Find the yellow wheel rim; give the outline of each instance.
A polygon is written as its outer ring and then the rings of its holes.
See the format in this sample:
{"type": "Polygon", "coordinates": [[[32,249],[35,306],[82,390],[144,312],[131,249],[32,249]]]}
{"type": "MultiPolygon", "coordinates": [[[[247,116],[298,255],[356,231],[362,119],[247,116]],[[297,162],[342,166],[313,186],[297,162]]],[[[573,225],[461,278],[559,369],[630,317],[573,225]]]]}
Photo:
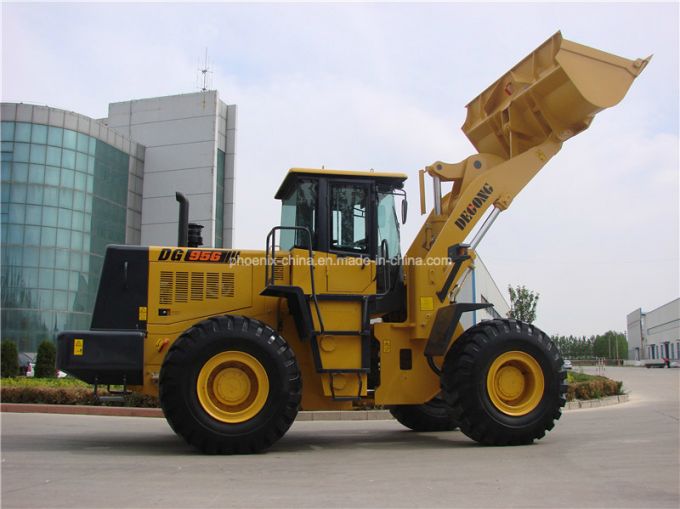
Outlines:
{"type": "Polygon", "coordinates": [[[544,391],[545,384],[542,369],[534,357],[527,353],[520,351],[510,351],[502,354],[494,360],[489,369],[487,377],[487,390],[491,401],[498,410],[510,416],[523,416],[534,410],[541,401],[544,391]]]}
{"type": "Polygon", "coordinates": [[[269,392],[269,380],[265,369],[257,359],[247,353],[239,351],[226,351],[218,354],[208,360],[200,370],[197,381],[197,392],[199,401],[205,411],[214,418],[225,423],[241,423],[247,421],[257,415],[265,405],[269,392]]]}

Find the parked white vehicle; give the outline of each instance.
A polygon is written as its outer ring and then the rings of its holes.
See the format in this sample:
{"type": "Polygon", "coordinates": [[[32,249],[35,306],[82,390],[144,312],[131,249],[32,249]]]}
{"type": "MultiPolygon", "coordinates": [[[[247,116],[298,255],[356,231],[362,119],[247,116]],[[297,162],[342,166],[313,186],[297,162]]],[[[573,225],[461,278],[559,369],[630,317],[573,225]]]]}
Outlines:
{"type": "MultiPolygon", "coordinates": [[[[30,362],[28,366],[26,373],[26,377],[34,377],[35,375],[35,363],[30,362]]],[[[56,373],[56,377],[59,378],[64,378],[68,376],[65,372],[58,370],[56,373]]]]}

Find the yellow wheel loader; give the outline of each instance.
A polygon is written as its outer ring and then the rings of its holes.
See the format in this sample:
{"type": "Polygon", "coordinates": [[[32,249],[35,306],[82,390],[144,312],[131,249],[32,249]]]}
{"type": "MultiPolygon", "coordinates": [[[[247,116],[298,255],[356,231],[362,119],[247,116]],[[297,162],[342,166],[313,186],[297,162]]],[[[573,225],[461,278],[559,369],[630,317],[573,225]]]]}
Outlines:
{"type": "Polygon", "coordinates": [[[317,169],[290,169],[275,196],[282,202],[281,224],[268,233],[265,252],[201,248],[197,229],[187,227],[187,205],[181,195],[178,247],[108,246],[90,330],[62,332],[58,338],[58,368],[95,386],[122,385],[123,391],[157,395],[170,426],[186,441],[205,453],[249,453],[267,449],[285,434],[300,410],[343,410],[370,405],[387,406],[398,421],[416,431],[460,430],[483,445],[529,444],[553,428],[565,402],[565,374],[559,352],[546,334],[531,324],[508,319],[484,321],[464,331],[460,323],[461,314],[492,305],[458,301],[459,288],[474,266],[475,249],[498,215],[568,139],[586,129],[597,113],[618,103],[650,59],[629,60],[571,42],[557,33],[469,103],[463,130],[478,152],[458,163],[435,162],[419,172],[421,213],[425,213],[425,174],[432,178],[434,205],[408,251],[402,256],[398,225],[406,219],[405,174],[317,169]],[[442,183],[452,184],[443,194],[442,183]]]}

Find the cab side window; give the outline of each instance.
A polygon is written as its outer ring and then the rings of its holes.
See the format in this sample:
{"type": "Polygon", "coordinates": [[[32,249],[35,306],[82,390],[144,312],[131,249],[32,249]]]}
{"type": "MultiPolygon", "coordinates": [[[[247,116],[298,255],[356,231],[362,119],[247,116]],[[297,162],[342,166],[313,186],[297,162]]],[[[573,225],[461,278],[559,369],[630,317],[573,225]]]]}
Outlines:
{"type": "Polygon", "coordinates": [[[331,250],[350,253],[363,254],[368,254],[367,208],[368,196],[368,187],[360,184],[330,184],[330,220],[331,224],[330,243],[331,250]]]}
{"type": "MultiPolygon", "coordinates": [[[[317,215],[316,210],[318,198],[318,184],[316,180],[301,180],[297,186],[288,197],[283,200],[282,207],[282,212],[281,225],[291,227],[303,227],[309,229],[312,236],[312,246],[314,249],[316,242],[317,215]]],[[[280,248],[283,250],[289,250],[293,248],[298,248],[309,249],[309,237],[306,233],[299,230],[282,230],[280,240],[280,248]]]]}

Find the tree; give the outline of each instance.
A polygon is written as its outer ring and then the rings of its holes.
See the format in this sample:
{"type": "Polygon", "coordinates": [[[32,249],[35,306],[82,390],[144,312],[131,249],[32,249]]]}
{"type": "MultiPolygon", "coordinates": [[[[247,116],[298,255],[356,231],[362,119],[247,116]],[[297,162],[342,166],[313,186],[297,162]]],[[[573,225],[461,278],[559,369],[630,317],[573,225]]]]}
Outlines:
{"type": "Polygon", "coordinates": [[[628,359],[628,344],[624,333],[614,331],[610,330],[601,335],[596,336],[594,342],[594,350],[595,356],[610,359],[628,359]]]}
{"type": "Polygon", "coordinates": [[[56,374],[56,349],[52,341],[48,340],[41,342],[38,348],[35,369],[35,378],[54,378],[56,374]]]}
{"type": "Polygon", "coordinates": [[[536,309],[539,298],[539,294],[527,289],[524,285],[520,286],[519,285],[514,288],[512,286],[508,286],[511,302],[511,307],[507,317],[523,321],[529,323],[533,323],[536,318],[536,309]]]}
{"type": "Polygon", "coordinates": [[[6,340],[1,342],[0,361],[0,377],[7,378],[16,377],[18,374],[18,352],[16,344],[15,342],[6,340]]]}
{"type": "Polygon", "coordinates": [[[575,359],[591,359],[597,357],[615,359],[628,359],[628,344],[625,334],[621,332],[609,331],[600,335],[587,337],[561,336],[553,336],[552,339],[557,346],[564,358],[575,359]]]}

